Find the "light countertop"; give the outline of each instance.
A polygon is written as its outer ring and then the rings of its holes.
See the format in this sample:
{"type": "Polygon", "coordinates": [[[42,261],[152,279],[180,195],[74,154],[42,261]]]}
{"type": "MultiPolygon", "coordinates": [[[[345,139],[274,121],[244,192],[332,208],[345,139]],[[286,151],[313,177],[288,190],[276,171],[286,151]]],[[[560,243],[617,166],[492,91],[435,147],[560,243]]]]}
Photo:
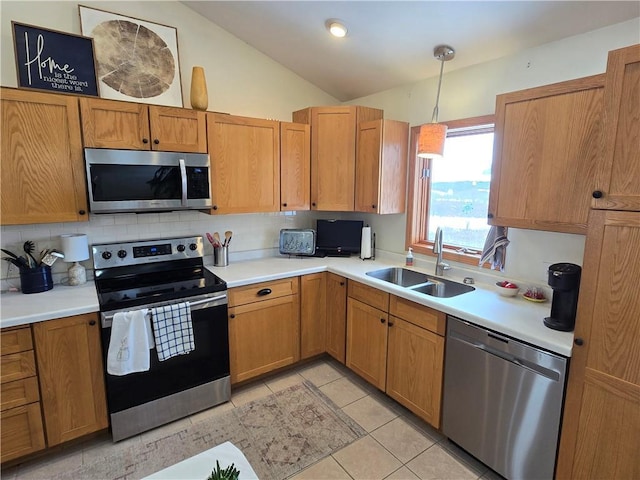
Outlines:
{"type": "MultiPolygon", "coordinates": [[[[431,297],[367,276],[366,272],[391,266],[403,266],[403,264],[389,260],[364,261],[358,258],[302,258],[271,257],[262,259],[235,262],[226,267],[206,267],[212,272],[227,282],[228,288],[277,279],[326,271],[372,286],[423,305],[431,307],[470,322],[565,356],[570,356],[573,342],[573,333],[555,331],[544,326],[543,319],[550,314],[551,302],[532,303],[520,297],[506,298],[498,295],[491,284],[476,283],[474,291],[450,298],[431,297]]],[[[73,315],[99,311],[98,299],[93,281],[81,286],[73,287],[56,284],[52,290],[36,294],[23,294],[19,292],[8,292],[0,294],[0,327],[7,327],[31,323],[73,315]]],[[[409,267],[413,270],[431,274],[432,272],[420,267],[409,267]]],[[[463,279],[445,275],[448,279],[460,281],[463,279]]]]}

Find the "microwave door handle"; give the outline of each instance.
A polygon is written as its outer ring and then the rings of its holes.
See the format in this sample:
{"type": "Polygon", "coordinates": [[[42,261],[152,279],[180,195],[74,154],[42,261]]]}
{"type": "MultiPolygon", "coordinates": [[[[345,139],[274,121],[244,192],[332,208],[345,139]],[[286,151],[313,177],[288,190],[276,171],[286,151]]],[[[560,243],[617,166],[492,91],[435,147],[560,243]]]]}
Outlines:
{"type": "Polygon", "coordinates": [[[179,164],[181,176],[181,186],[182,192],[181,199],[181,203],[183,207],[187,207],[187,177],[185,161],[183,158],[179,159],[179,164]]]}

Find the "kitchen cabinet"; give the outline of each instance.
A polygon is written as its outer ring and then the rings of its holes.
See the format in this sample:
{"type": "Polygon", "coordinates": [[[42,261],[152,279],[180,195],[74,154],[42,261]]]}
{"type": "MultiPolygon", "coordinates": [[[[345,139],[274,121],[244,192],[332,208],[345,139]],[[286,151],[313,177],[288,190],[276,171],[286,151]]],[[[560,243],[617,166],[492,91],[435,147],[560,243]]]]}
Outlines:
{"type": "Polygon", "coordinates": [[[327,273],[326,280],[326,325],[327,329],[326,334],[326,352],[339,361],[344,364],[346,360],[346,333],[347,301],[347,278],[331,273],[327,273]]]}
{"type": "Polygon", "coordinates": [[[401,213],[405,212],[409,127],[409,123],[383,119],[359,123],[357,129],[357,154],[355,176],[355,211],[382,214],[390,214],[401,213]]]}
{"type": "Polygon", "coordinates": [[[100,338],[100,326],[96,312],[32,324],[42,400],[42,406],[47,442],[49,447],[107,428],[108,422],[104,381],[104,374],[100,338]]]}
{"type": "Polygon", "coordinates": [[[229,289],[229,338],[231,383],[235,384],[297,362],[300,357],[300,339],[299,282],[298,277],[290,278],[229,289]]]}
{"type": "Polygon", "coordinates": [[[604,120],[603,153],[598,166],[592,201],[593,208],[604,209],[639,211],[640,207],[640,44],[609,52],[604,92],[604,120]]]}
{"type": "Polygon", "coordinates": [[[301,293],[300,306],[300,359],[306,359],[326,352],[326,329],[327,311],[326,304],[327,300],[326,277],[326,272],[306,275],[300,277],[300,289],[301,293]]]}
{"type": "Polygon", "coordinates": [[[383,118],[383,110],[357,106],[331,106],[327,107],[310,107],[293,113],[293,122],[310,124],[311,128],[311,209],[327,211],[353,211],[355,204],[355,174],[357,147],[357,127],[359,123],[383,118]]]}
{"type": "Polygon", "coordinates": [[[1,384],[0,397],[1,463],[5,462],[46,448],[40,406],[40,400],[33,348],[32,335],[30,326],[4,329],[0,333],[2,349],[0,377],[1,384]]]}
{"type": "Polygon", "coordinates": [[[280,127],[277,121],[210,113],[207,117],[208,133],[208,144],[211,161],[211,176],[213,213],[226,214],[268,212],[280,211],[280,127]]]}
{"type": "Polygon", "coordinates": [[[285,211],[310,210],[310,125],[287,122],[280,122],[280,143],[281,147],[280,168],[280,199],[281,203],[280,210],[285,211]]]}
{"type": "Polygon", "coordinates": [[[1,145],[0,166],[2,173],[0,180],[1,195],[0,220],[3,225],[74,222],[88,221],[87,196],[77,97],[8,88],[1,88],[2,141],[1,145]]]}
{"type": "Polygon", "coordinates": [[[592,193],[596,185],[595,177],[601,161],[601,145],[603,137],[603,120],[604,74],[500,95],[496,97],[496,114],[493,161],[489,203],[489,224],[529,229],[581,234],[585,234],[592,193]]]}
{"type": "Polygon", "coordinates": [[[94,98],[80,98],[80,105],[84,143],[84,147],[142,150],[151,150],[196,153],[207,153],[206,130],[206,113],[201,111],[172,107],[168,107],[94,98]]]}

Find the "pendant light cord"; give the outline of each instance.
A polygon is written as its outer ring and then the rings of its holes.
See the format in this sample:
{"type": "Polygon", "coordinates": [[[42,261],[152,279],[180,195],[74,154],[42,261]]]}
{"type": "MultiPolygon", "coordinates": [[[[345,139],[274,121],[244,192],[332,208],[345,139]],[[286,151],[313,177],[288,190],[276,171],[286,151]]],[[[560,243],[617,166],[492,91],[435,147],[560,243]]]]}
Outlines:
{"type": "Polygon", "coordinates": [[[433,110],[432,119],[432,123],[437,123],[438,121],[438,112],[439,114],[438,108],[441,86],[443,74],[443,70],[445,61],[443,56],[443,58],[441,58],[441,66],[438,86],[437,93],[436,102],[435,106],[433,110]]]}

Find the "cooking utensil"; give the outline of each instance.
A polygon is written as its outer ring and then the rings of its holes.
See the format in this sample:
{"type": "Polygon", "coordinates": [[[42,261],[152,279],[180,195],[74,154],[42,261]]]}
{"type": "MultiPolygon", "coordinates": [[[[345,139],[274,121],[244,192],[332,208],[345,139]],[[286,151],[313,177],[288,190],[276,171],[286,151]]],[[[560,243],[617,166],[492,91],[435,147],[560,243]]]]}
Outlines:
{"type": "Polygon", "coordinates": [[[24,242],[23,247],[24,252],[28,255],[27,260],[30,268],[36,268],[38,264],[38,261],[33,257],[32,253],[35,249],[35,245],[33,241],[28,240],[24,242]]]}
{"type": "MultiPolygon", "coordinates": [[[[6,254],[12,259],[16,261],[18,263],[11,262],[18,266],[20,268],[28,269],[31,267],[30,266],[26,258],[21,256],[18,256],[12,252],[9,251],[5,249],[0,249],[0,250],[6,254]]],[[[8,261],[11,261],[7,258],[4,258],[8,261]]]]}
{"type": "Polygon", "coordinates": [[[232,237],[232,231],[225,231],[225,240],[223,244],[223,246],[228,246],[232,237]]]}
{"type": "Polygon", "coordinates": [[[218,240],[215,239],[211,234],[207,232],[206,235],[208,240],[214,248],[220,247],[221,246],[218,240]]]}
{"type": "Polygon", "coordinates": [[[219,233],[218,232],[214,232],[213,237],[214,235],[214,238],[218,244],[218,246],[221,246],[222,244],[219,233]]]}
{"type": "Polygon", "coordinates": [[[64,254],[60,253],[55,250],[51,250],[42,258],[41,263],[42,264],[47,265],[51,267],[55,262],[59,258],[64,258],[64,254]]]}

